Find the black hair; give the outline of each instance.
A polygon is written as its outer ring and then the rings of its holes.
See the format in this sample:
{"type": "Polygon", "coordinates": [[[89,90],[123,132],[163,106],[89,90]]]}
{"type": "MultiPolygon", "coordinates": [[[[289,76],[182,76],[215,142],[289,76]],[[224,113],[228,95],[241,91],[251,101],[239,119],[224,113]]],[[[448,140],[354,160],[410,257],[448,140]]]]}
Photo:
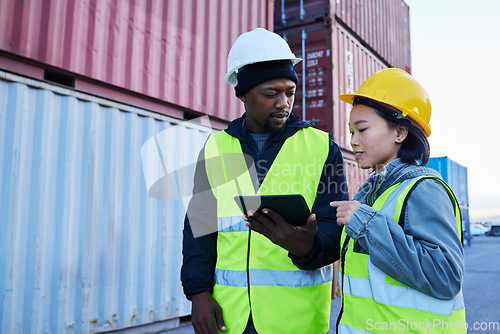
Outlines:
{"type": "Polygon", "coordinates": [[[360,104],[373,108],[378,115],[385,119],[390,128],[395,128],[399,126],[405,127],[408,131],[407,137],[404,139],[398,152],[398,157],[405,163],[416,164],[419,160],[421,166],[425,166],[429,160],[430,154],[430,146],[426,136],[420,129],[405,118],[396,118],[398,114],[393,107],[365,98],[355,97],[353,105],[360,104]]]}

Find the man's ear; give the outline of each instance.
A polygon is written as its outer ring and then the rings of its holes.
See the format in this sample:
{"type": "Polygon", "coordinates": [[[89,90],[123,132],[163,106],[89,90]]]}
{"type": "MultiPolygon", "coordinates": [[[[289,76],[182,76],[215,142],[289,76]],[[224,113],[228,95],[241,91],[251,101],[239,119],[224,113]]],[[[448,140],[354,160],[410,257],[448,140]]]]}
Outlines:
{"type": "Polygon", "coordinates": [[[244,95],[242,95],[238,97],[244,104],[246,101],[246,96],[244,95]]]}
{"type": "Polygon", "coordinates": [[[398,125],[396,128],[396,137],[395,139],[396,143],[400,144],[401,143],[405,140],[408,134],[408,129],[406,126],[398,125]]]}

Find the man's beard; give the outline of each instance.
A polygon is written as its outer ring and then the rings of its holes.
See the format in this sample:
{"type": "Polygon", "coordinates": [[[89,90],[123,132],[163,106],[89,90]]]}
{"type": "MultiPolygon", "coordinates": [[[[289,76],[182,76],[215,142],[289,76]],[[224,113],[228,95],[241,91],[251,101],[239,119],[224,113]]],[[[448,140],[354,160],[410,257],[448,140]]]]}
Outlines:
{"type": "Polygon", "coordinates": [[[272,127],[270,124],[269,119],[268,119],[265,124],[264,127],[267,132],[273,134],[271,135],[276,135],[282,132],[286,125],[286,122],[279,128],[272,127]]]}

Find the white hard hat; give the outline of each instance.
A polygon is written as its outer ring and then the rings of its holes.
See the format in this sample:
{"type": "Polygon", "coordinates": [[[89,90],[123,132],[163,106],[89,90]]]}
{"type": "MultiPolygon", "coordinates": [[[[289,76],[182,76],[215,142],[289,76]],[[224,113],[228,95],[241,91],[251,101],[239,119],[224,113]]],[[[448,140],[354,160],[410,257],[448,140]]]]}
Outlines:
{"type": "Polygon", "coordinates": [[[263,28],[257,28],[251,31],[241,34],[236,40],[230,50],[227,63],[227,73],[225,76],[225,81],[230,84],[237,84],[237,74],[240,69],[246,65],[254,63],[278,60],[290,60],[293,66],[303,59],[295,57],[286,41],[280,36],[263,28]]]}

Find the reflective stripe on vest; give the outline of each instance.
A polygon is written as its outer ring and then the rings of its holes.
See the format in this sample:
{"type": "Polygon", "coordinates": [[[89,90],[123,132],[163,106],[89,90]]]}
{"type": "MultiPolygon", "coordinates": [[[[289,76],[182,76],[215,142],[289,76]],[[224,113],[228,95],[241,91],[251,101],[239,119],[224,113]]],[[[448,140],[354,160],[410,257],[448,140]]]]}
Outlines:
{"type": "MultiPolygon", "coordinates": [[[[355,241],[350,238],[344,257],[344,272],[340,281],[345,312],[342,313],[338,329],[340,333],[392,333],[396,332],[415,333],[466,333],[465,310],[462,291],[454,298],[450,300],[442,300],[428,296],[395,280],[373,265],[369,255],[354,251],[355,241]],[[363,310],[361,313],[352,310],[363,310]]],[[[372,207],[399,222],[405,200],[416,183],[430,176],[421,176],[392,186],[379,196],[372,207]]],[[[458,232],[461,236],[461,219],[457,201],[448,186],[440,179],[430,177],[442,183],[449,195],[455,208],[458,232]]],[[[341,238],[343,245],[347,236],[344,230],[341,238]]]]}
{"type": "MultiPolygon", "coordinates": [[[[333,276],[333,266],[329,265],[318,269],[309,271],[301,270],[284,271],[264,269],[249,269],[251,286],[256,285],[281,286],[286,287],[300,287],[316,285],[327,283],[331,281],[333,276]]],[[[221,285],[237,287],[247,287],[247,270],[226,270],[216,268],[215,275],[215,283],[221,285]]]]}
{"type": "Polygon", "coordinates": [[[374,299],[378,303],[400,307],[413,308],[419,310],[447,316],[451,315],[452,311],[460,310],[464,308],[464,304],[461,290],[458,298],[453,299],[453,304],[448,300],[443,300],[435,298],[425,298],[429,296],[421,293],[413,294],[414,289],[405,286],[386,284],[386,274],[376,267],[368,260],[368,269],[370,278],[346,276],[342,288],[343,293],[357,297],[370,298],[374,299]],[[374,289],[373,285],[377,285],[374,289]]]}
{"type": "MultiPolygon", "coordinates": [[[[332,271],[332,265],[311,271],[299,270],[288,257],[288,252],[258,233],[251,233],[242,219],[242,214],[233,198],[238,195],[256,195],[251,175],[255,175],[255,169],[248,169],[239,140],[222,131],[211,135],[205,146],[205,164],[209,181],[217,201],[218,228],[217,245],[217,259],[215,275],[214,297],[222,307],[225,324],[229,333],[241,333],[244,329],[251,311],[255,328],[260,333],[327,333],[329,325],[332,271]]],[[[310,209],[313,207],[323,168],[329,152],[329,137],[327,133],[311,128],[305,128],[300,130],[285,141],[256,194],[287,194],[298,193],[303,195],[310,209]]]]}
{"type": "Polygon", "coordinates": [[[217,218],[218,224],[218,232],[224,233],[225,232],[248,232],[249,229],[245,226],[247,222],[243,220],[241,215],[237,215],[239,216],[223,217],[219,217],[217,218]]]}

